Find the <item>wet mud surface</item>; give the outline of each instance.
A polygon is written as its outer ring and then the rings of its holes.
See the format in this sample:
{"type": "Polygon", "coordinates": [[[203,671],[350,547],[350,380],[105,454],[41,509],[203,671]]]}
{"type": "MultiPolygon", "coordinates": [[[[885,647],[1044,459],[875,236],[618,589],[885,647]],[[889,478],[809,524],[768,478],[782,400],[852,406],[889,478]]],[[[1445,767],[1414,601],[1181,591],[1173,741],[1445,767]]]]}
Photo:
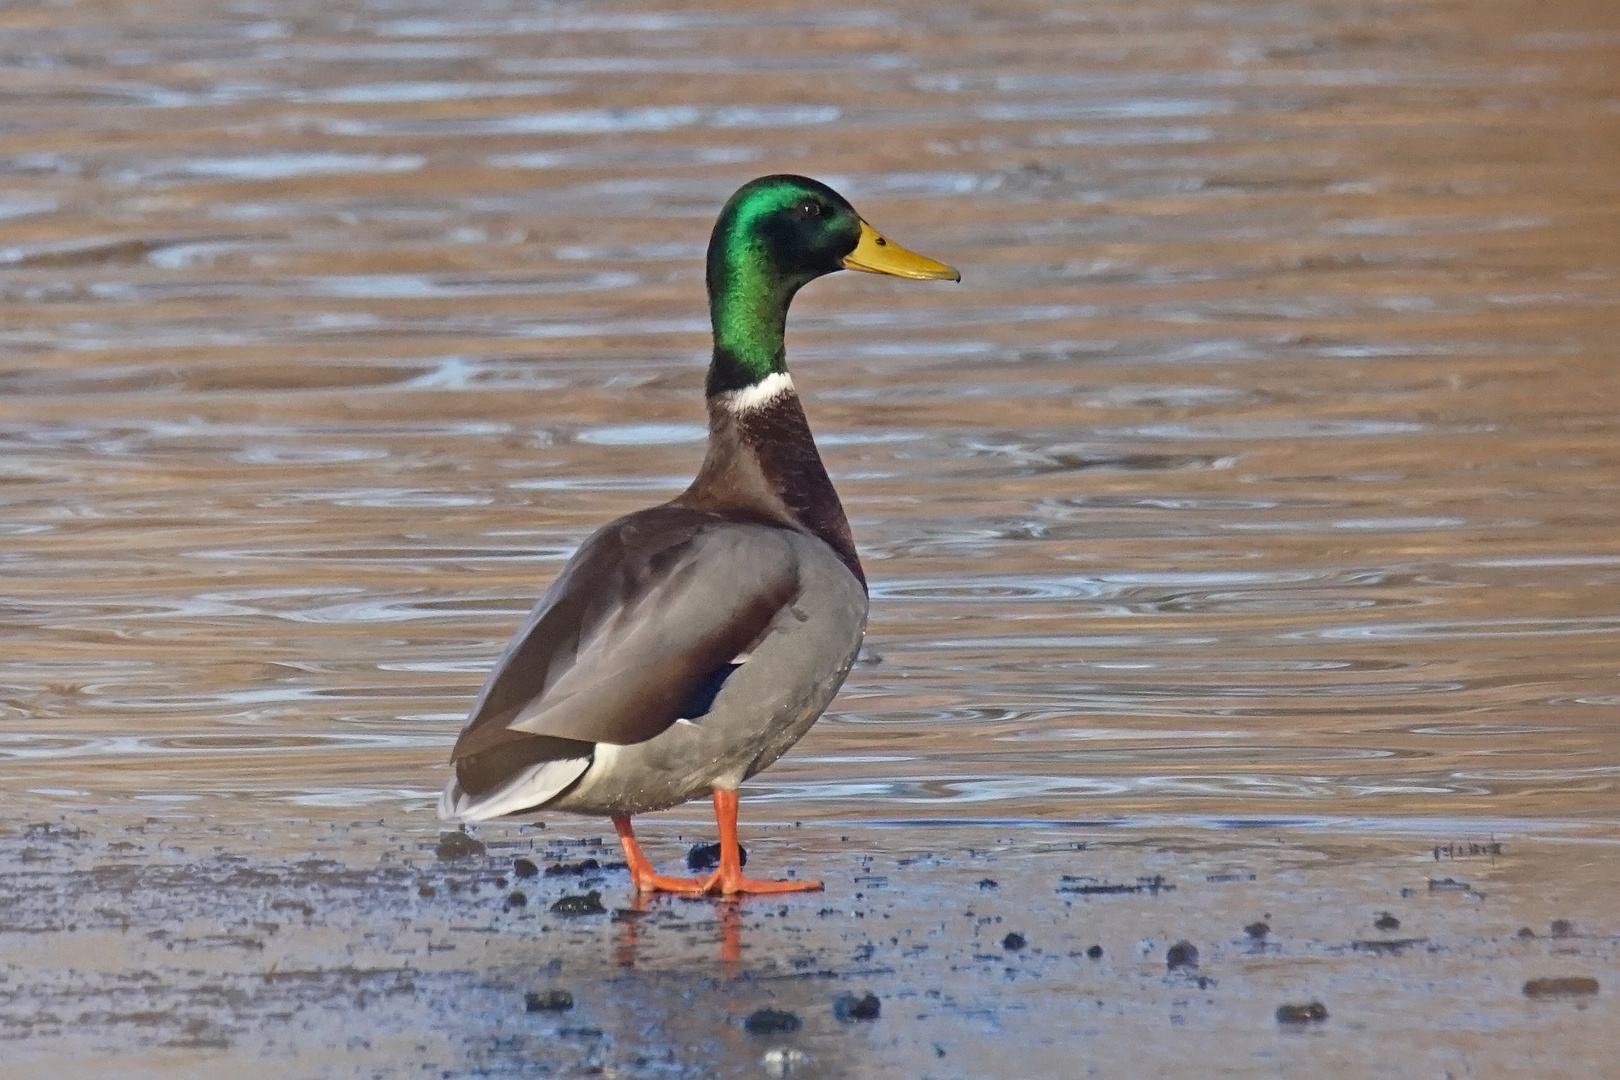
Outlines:
{"type": "MultiPolygon", "coordinates": [[[[69,1061],[85,1075],[160,1076],[1073,1077],[1332,1076],[1598,1075],[1620,1047],[1609,1001],[1620,982],[1620,931],[1612,899],[1620,882],[1611,844],[1572,836],[1497,837],[1492,856],[1439,857],[1427,838],[1262,827],[1223,834],[1094,825],[775,825],[751,829],[758,860],[826,879],[826,893],[732,902],[632,895],[612,842],[566,823],[481,829],[482,850],[445,855],[434,822],[311,818],[278,825],[92,814],[27,825],[0,836],[0,1047],[9,1078],[57,1077],[69,1061]],[[1153,887],[1075,890],[1075,881],[1154,883],[1153,887]],[[582,894],[602,902],[558,910],[582,894]]],[[[654,859],[677,863],[696,824],[664,821],[645,832],[654,859]]]]}

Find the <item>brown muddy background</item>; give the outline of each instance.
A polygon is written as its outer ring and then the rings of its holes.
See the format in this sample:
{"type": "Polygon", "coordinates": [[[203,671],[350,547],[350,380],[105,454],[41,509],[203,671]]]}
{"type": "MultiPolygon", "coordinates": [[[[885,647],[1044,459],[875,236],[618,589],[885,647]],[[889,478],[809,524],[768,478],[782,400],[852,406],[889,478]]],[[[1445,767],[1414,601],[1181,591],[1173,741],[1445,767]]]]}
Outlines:
{"type": "MultiPolygon", "coordinates": [[[[8,1076],[762,1076],[767,1049],[801,1049],[801,1076],[1592,1076],[1614,1057],[1620,792],[1620,10],[1607,0],[1205,4],[1149,1],[1035,4],[14,4],[0,7],[0,1051],[8,1076]],[[547,917],[572,875],[525,882],[527,906],[508,908],[513,854],[577,863],[606,823],[484,827],[485,857],[439,861],[431,802],[480,675],[574,544],[606,518],[673,495],[700,460],[707,333],[700,258],[715,211],[739,182],[780,170],[826,179],[896,240],[961,268],[960,287],[841,275],[807,289],[790,320],[789,359],[874,584],[869,656],[818,728],[746,792],[744,834],[761,861],[826,877],[826,896],[736,907],[667,901],[628,921],[547,917]],[[753,1007],[787,1001],[806,1021],[799,1035],[761,1039],[739,1027],[753,1007]],[[882,1020],[840,1025],[827,1010],[844,986],[883,997],[882,1020]],[[1525,978],[1597,977],[1598,997],[1526,999],[1525,978]],[[523,1012],[522,993],[559,984],[579,1001],[563,1018],[523,1012]],[[1320,998],[1332,1016],[1303,1032],[1277,1025],[1275,1005],[1320,998]],[[1203,984],[1164,966],[1177,938],[1199,944],[1203,984]],[[1160,875],[1173,891],[1073,892],[1160,875]],[[1275,935],[1257,944],[1240,927],[1271,912],[1275,935]],[[1004,951],[1000,918],[1030,942],[1004,951]]],[[[669,865],[712,826],[698,805],[647,820],[649,850],[669,865]]],[[[609,908],[630,903],[622,871],[593,874],[609,908]]]]}

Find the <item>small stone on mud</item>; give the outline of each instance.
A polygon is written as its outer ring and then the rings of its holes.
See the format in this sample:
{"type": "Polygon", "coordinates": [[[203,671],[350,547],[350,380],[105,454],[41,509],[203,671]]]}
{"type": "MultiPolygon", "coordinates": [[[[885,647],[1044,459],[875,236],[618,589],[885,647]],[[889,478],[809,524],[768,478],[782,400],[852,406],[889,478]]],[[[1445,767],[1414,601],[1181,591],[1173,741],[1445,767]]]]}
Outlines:
{"type": "Polygon", "coordinates": [[[1104,954],[1103,947],[1095,943],[1086,950],[1087,957],[1093,960],[1097,960],[1102,958],[1104,954]]]}
{"type": "Polygon", "coordinates": [[[1271,928],[1265,921],[1257,921],[1244,927],[1245,934],[1252,939],[1257,940],[1263,940],[1269,933],[1271,928]]]}
{"type": "Polygon", "coordinates": [[[560,915],[587,915],[602,914],[607,911],[600,901],[600,891],[593,890],[582,895],[566,895],[557,900],[550,908],[550,913],[560,915]]]}
{"type": "Polygon", "coordinates": [[[513,909],[527,906],[528,900],[526,894],[519,890],[514,890],[506,899],[505,905],[507,909],[513,909]]]}
{"type": "Polygon", "coordinates": [[[834,1017],[841,1021],[864,1021],[877,1019],[881,1011],[881,1003],[875,994],[868,992],[859,997],[851,993],[841,994],[833,1003],[834,1017]]]}
{"type": "Polygon", "coordinates": [[[525,1011],[530,1013],[571,1010],[574,1006],[574,1000],[571,993],[565,990],[555,989],[539,992],[529,992],[525,994],[525,1011]]]}
{"type": "Polygon", "coordinates": [[[1554,919],[1550,925],[1550,933],[1552,937],[1557,938],[1569,937],[1575,935],[1575,927],[1569,920],[1561,919],[1554,919]]]}
{"type": "Polygon", "coordinates": [[[1377,955],[1398,956],[1411,947],[1428,944],[1428,938],[1402,938],[1398,939],[1356,940],[1351,942],[1350,946],[1353,950],[1377,955]]]}
{"type": "Polygon", "coordinates": [[[803,1026],[801,1020],[792,1012],[767,1008],[762,1008],[750,1014],[744,1022],[744,1030],[752,1035],[772,1035],[796,1032],[803,1026]]]}
{"type": "Polygon", "coordinates": [[[1167,970],[1174,971],[1181,968],[1197,968],[1199,963],[1199,956],[1197,948],[1185,939],[1171,946],[1167,953],[1167,970]]]}
{"type": "Polygon", "coordinates": [[[1306,1004],[1285,1004],[1278,1007],[1275,1016],[1278,1023],[1287,1024],[1301,1024],[1324,1021],[1328,1016],[1328,1012],[1324,1005],[1317,1000],[1306,1004]]]}
{"type": "Polygon", "coordinates": [[[418,886],[418,896],[425,898],[429,898],[436,895],[436,889],[432,884],[423,883],[418,886]]]}
{"type": "Polygon", "coordinates": [[[772,1048],[761,1057],[761,1065],[768,1076],[775,1078],[786,1077],[811,1062],[811,1057],[802,1051],[791,1048],[772,1048]]]}
{"type": "Polygon", "coordinates": [[[986,878],[978,881],[978,887],[982,890],[998,889],[999,883],[995,880],[990,878],[986,878]]]}
{"type": "Polygon", "coordinates": [[[513,860],[513,871],[516,878],[527,879],[535,877],[539,872],[537,865],[532,861],[523,857],[519,857],[513,860]]]}
{"type": "Polygon", "coordinates": [[[1015,932],[1010,932],[1002,939],[1002,946],[1005,950],[1012,951],[1016,951],[1025,947],[1026,943],[1026,939],[1022,934],[1015,932]]]}
{"type": "Polygon", "coordinates": [[[1516,936],[1521,939],[1533,939],[1535,935],[1534,931],[1529,927],[1521,927],[1516,936]]]}
{"type": "Polygon", "coordinates": [[[582,876],[587,873],[601,869],[597,860],[593,858],[588,858],[574,863],[556,863],[547,867],[544,875],[548,877],[565,876],[582,876]]]}
{"type": "MultiPolygon", "coordinates": [[[[720,855],[720,843],[700,843],[692,846],[686,857],[686,864],[689,870],[696,871],[712,870],[718,866],[720,855]]],[[[747,851],[739,844],[739,865],[745,867],[747,863],[747,851]]]]}
{"type": "Polygon", "coordinates": [[[486,848],[482,842],[462,832],[441,832],[436,847],[436,856],[440,859],[452,859],[485,854],[486,848]]]}
{"type": "Polygon", "coordinates": [[[1523,987],[1524,996],[1531,998],[1542,998],[1596,995],[1599,991],[1599,982],[1593,977],[1552,977],[1528,980],[1523,987]]]}
{"type": "Polygon", "coordinates": [[[1374,924],[1375,928],[1381,931],[1392,931],[1399,930],[1401,926],[1400,920],[1387,911],[1382,912],[1374,924]]]}

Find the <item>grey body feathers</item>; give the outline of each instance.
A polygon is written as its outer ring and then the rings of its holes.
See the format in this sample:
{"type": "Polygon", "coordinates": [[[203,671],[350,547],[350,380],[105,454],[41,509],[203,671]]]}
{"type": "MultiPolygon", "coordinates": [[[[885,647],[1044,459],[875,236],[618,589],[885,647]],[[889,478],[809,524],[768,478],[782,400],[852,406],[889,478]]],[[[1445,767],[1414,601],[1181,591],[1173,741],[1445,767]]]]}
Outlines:
{"type": "Polygon", "coordinates": [[[439,812],[449,819],[475,820],[544,808],[595,814],[635,814],[673,806],[719,787],[733,788],[776,760],[808,730],[837,693],[861,644],[867,612],[865,589],[838,554],[814,535],[772,522],[741,521],[688,507],[665,505],[622,517],[593,534],[554,581],[489,676],[453,755],[457,776],[447,788],[439,812]],[[740,653],[749,656],[723,684],[706,713],[694,718],[679,715],[703,683],[740,653]]]}

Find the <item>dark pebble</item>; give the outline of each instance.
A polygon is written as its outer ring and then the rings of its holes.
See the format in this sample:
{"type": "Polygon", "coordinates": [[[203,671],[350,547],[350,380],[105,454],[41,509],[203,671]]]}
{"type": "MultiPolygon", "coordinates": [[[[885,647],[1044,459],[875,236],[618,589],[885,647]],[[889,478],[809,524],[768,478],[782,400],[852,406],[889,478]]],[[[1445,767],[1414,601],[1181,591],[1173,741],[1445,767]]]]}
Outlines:
{"type": "Polygon", "coordinates": [[[514,890],[506,899],[505,905],[507,909],[513,909],[527,906],[528,900],[526,894],[519,890],[514,890]]]}
{"type": "Polygon", "coordinates": [[[1012,951],[1016,951],[1025,947],[1026,943],[1026,939],[1022,934],[1015,932],[1010,932],[1002,939],[1002,946],[1005,950],[1012,951]]]}
{"type": "Polygon", "coordinates": [[[1531,998],[1540,998],[1596,995],[1599,991],[1599,983],[1594,977],[1553,977],[1528,980],[1523,987],[1524,996],[1531,998]]]}
{"type": "Polygon", "coordinates": [[[793,1012],[764,1008],[751,1013],[744,1022],[744,1030],[753,1035],[771,1035],[792,1033],[797,1031],[803,1026],[800,1020],[793,1012]]]}
{"type": "Polygon", "coordinates": [[[1554,919],[1550,925],[1550,933],[1552,937],[1559,938],[1569,937],[1575,935],[1575,930],[1574,926],[1570,921],[1563,919],[1554,919]]]}
{"type": "Polygon", "coordinates": [[[1086,950],[1087,957],[1093,960],[1097,960],[1102,958],[1104,954],[1103,947],[1095,943],[1086,950]]]}
{"type": "Polygon", "coordinates": [[[881,1004],[875,994],[869,992],[860,997],[848,993],[840,995],[833,1003],[833,1011],[835,1018],[841,1021],[865,1021],[878,1019],[881,1011],[881,1004]]]}
{"type": "Polygon", "coordinates": [[[530,992],[525,994],[525,1009],[528,1013],[571,1010],[574,1006],[574,999],[569,991],[553,989],[541,992],[530,992]]]}
{"type": "Polygon", "coordinates": [[[433,897],[436,893],[436,889],[433,885],[424,883],[418,886],[418,895],[425,898],[433,897]]]}
{"type": "Polygon", "coordinates": [[[436,854],[439,859],[454,859],[485,854],[486,848],[483,843],[463,832],[441,832],[436,847],[436,854]]]}
{"type": "Polygon", "coordinates": [[[1351,948],[1357,951],[1378,955],[1399,956],[1407,949],[1428,943],[1428,938],[1400,938],[1398,939],[1358,940],[1351,942],[1351,948]]]}
{"type": "MultiPolygon", "coordinates": [[[[720,848],[719,843],[699,843],[692,846],[686,857],[686,864],[689,870],[696,871],[712,870],[719,866],[720,848]]],[[[739,865],[745,867],[747,863],[747,851],[739,844],[739,865]]]]}
{"type": "Polygon", "coordinates": [[[1382,912],[1374,924],[1375,928],[1381,931],[1392,931],[1399,930],[1401,926],[1400,920],[1388,912],[1382,912]]]}
{"type": "Polygon", "coordinates": [[[545,875],[549,877],[562,876],[579,876],[601,869],[599,862],[591,857],[581,861],[573,863],[558,863],[548,866],[545,871],[545,875]]]}
{"type": "Polygon", "coordinates": [[[1183,940],[1171,946],[1167,953],[1167,970],[1174,971],[1181,968],[1189,968],[1196,969],[1199,964],[1199,957],[1198,950],[1190,942],[1183,940]]]}
{"type": "Polygon", "coordinates": [[[1257,921],[1244,927],[1245,934],[1252,939],[1257,940],[1263,940],[1269,933],[1271,929],[1267,923],[1263,921],[1257,921]]]}
{"type": "Polygon", "coordinates": [[[1534,931],[1528,927],[1521,927],[1516,936],[1521,939],[1533,939],[1535,935],[1534,931]]]}
{"type": "Polygon", "coordinates": [[[532,861],[523,857],[519,857],[513,860],[513,871],[515,876],[520,879],[528,879],[537,876],[539,872],[537,865],[532,861]]]}
{"type": "Polygon", "coordinates": [[[583,915],[604,914],[606,910],[600,901],[600,892],[594,890],[581,895],[567,895],[557,900],[550,908],[550,913],[560,915],[583,915]]]}
{"type": "Polygon", "coordinates": [[[1324,1005],[1316,1000],[1306,1004],[1285,1004],[1278,1007],[1275,1014],[1277,1022],[1285,1024],[1301,1024],[1324,1021],[1328,1016],[1328,1012],[1324,1005]]]}
{"type": "Polygon", "coordinates": [[[982,890],[998,889],[999,883],[995,880],[990,878],[986,878],[978,881],[978,887],[982,890]]]}

